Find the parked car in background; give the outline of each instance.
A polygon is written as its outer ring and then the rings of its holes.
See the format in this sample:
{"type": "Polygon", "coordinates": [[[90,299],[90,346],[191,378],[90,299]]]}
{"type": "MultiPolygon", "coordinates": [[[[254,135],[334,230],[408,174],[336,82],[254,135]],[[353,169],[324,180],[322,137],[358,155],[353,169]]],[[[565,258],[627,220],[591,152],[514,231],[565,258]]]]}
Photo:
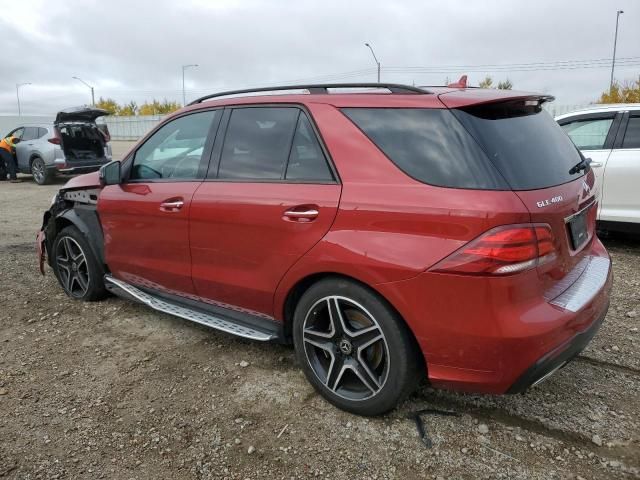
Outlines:
{"type": "Polygon", "coordinates": [[[170,314],[253,340],[293,343],[298,361],[311,384],[330,402],[355,414],[376,415],[391,409],[427,376],[433,386],[474,392],[517,393],[539,383],[576,356],[594,336],[608,311],[612,262],[595,232],[596,203],[593,172],[564,132],[541,106],[550,96],[501,90],[368,84],[355,86],[318,85],[231,92],[203,97],[165,119],[133,148],[125,159],[105,165],[98,173],[75,177],[58,192],[45,216],[37,239],[43,273],[45,254],[64,291],[72,298],[87,301],[100,299],[109,291],[170,314]]]}
{"type": "Polygon", "coordinates": [[[60,111],[53,123],[26,124],[12,130],[9,134],[19,139],[15,147],[18,167],[18,172],[32,175],[36,183],[42,185],[48,183],[57,173],[64,174],[86,173],[94,171],[112,160],[112,152],[109,142],[110,138],[107,126],[96,124],[96,118],[109,114],[105,110],[83,107],[60,111]]]}
{"type": "Polygon", "coordinates": [[[556,120],[586,157],[592,160],[591,166],[596,174],[596,184],[600,201],[598,211],[598,227],[604,230],[621,231],[640,233],[640,104],[615,104],[611,105],[599,105],[558,116],[556,120]]]}

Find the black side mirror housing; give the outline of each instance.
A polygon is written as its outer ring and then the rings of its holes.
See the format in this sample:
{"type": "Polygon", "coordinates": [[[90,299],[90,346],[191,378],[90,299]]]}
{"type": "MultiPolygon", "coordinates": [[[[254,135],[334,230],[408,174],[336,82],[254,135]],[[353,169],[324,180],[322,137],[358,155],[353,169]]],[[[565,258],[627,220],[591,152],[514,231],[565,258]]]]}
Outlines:
{"type": "Polygon", "coordinates": [[[14,138],[12,142],[14,145],[20,143],[21,139],[19,138],[14,138]]]}
{"type": "Polygon", "coordinates": [[[99,178],[101,186],[121,184],[121,161],[112,161],[102,166],[99,171],[99,178]]]}

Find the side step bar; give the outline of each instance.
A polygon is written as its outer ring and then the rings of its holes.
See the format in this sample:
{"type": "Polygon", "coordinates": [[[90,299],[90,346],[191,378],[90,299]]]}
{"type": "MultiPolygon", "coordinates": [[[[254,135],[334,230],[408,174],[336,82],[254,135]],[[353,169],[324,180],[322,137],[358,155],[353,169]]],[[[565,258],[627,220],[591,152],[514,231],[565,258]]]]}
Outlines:
{"type": "Polygon", "coordinates": [[[227,319],[220,315],[216,315],[181,305],[148,293],[132,285],[107,274],[104,278],[106,288],[116,295],[135,300],[156,310],[216,329],[236,336],[259,341],[271,341],[279,339],[276,331],[271,332],[242,324],[231,319],[227,319]]]}

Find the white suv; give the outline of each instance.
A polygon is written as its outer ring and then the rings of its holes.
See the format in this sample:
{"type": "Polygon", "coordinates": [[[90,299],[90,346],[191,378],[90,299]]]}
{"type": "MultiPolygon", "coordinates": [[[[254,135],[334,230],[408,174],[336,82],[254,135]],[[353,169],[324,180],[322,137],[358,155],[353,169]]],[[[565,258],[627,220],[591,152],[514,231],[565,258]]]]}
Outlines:
{"type": "Polygon", "coordinates": [[[626,231],[640,233],[640,104],[626,104],[596,105],[590,108],[557,116],[556,120],[570,137],[586,158],[591,158],[596,180],[600,202],[598,213],[599,227],[606,230],[626,231]]]}

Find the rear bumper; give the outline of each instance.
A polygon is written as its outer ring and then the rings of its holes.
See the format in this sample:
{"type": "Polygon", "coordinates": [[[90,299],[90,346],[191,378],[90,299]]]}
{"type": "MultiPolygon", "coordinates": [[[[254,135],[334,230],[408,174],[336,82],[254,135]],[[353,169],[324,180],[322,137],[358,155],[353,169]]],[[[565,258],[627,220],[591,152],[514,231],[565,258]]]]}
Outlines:
{"type": "Polygon", "coordinates": [[[408,280],[376,285],[381,294],[391,301],[412,329],[425,358],[429,380],[433,386],[468,392],[500,394],[522,391],[579,353],[596,333],[608,310],[612,276],[610,261],[607,252],[596,237],[586,254],[594,261],[593,268],[582,268],[586,276],[580,275],[562,292],[557,292],[554,297],[543,291],[538,273],[533,270],[509,277],[491,278],[427,272],[408,280]]]}
{"type": "Polygon", "coordinates": [[[564,344],[545,355],[523,373],[509,389],[506,393],[512,394],[525,392],[530,387],[540,383],[558,370],[563,367],[581,353],[595,335],[604,321],[608,308],[608,302],[606,308],[587,330],[577,334],[574,337],[564,344]]]}

